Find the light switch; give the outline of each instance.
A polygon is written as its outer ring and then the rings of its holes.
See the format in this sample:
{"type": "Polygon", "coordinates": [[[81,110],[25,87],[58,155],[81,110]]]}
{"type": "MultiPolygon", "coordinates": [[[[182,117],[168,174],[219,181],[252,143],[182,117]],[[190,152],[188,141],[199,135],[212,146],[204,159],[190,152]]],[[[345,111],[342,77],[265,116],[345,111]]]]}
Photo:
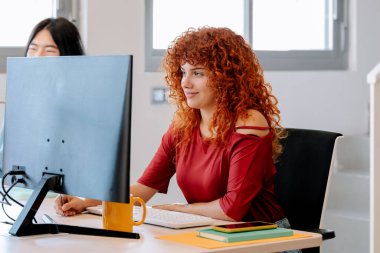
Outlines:
{"type": "Polygon", "coordinates": [[[164,87],[160,87],[162,88],[153,88],[152,91],[152,103],[154,104],[158,104],[167,103],[167,95],[168,89],[164,87]]]}

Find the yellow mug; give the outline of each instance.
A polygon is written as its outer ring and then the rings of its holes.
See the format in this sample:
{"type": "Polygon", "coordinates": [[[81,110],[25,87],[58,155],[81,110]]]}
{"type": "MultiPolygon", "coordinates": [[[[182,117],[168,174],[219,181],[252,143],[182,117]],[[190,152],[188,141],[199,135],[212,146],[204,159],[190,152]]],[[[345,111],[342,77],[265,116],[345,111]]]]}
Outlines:
{"type": "Polygon", "coordinates": [[[137,226],[143,224],[145,220],[146,214],[146,205],[142,198],[130,196],[130,203],[123,203],[111,202],[103,201],[102,206],[103,204],[103,227],[104,229],[121,231],[126,232],[133,232],[133,226],[137,226]],[[133,221],[133,207],[135,202],[139,202],[143,210],[142,216],[140,221],[133,221]]]}

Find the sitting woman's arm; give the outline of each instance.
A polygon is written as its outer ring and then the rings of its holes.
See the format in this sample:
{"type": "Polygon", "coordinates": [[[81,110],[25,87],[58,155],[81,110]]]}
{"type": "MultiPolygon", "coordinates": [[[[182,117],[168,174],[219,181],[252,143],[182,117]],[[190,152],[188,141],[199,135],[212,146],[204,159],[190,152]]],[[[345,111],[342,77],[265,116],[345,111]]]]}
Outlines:
{"type": "MultiPolygon", "coordinates": [[[[57,214],[64,216],[72,216],[81,213],[86,210],[87,207],[92,206],[100,205],[102,202],[98,200],[93,199],[81,198],[68,195],[58,195],[55,201],[55,205],[54,206],[57,214]]],[[[146,202],[153,197],[157,190],[138,183],[136,183],[130,187],[130,191],[133,196],[140,197],[146,202]]]]}
{"type": "Polygon", "coordinates": [[[72,216],[81,213],[86,210],[86,207],[100,205],[101,201],[93,199],[85,199],[68,195],[63,195],[63,194],[57,196],[54,207],[56,211],[57,214],[64,216],[72,216]]]}
{"type": "Polygon", "coordinates": [[[142,198],[145,201],[143,202],[147,202],[159,191],[155,189],[144,185],[140,183],[136,183],[130,186],[130,192],[133,196],[142,198]]]}
{"type": "Polygon", "coordinates": [[[219,201],[219,199],[207,203],[203,203],[183,204],[169,204],[153,206],[156,208],[167,210],[182,212],[201,215],[209,217],[216,219],[230,221],[235,221],[235,220],[226,215],[220,206],[219,201]]]}

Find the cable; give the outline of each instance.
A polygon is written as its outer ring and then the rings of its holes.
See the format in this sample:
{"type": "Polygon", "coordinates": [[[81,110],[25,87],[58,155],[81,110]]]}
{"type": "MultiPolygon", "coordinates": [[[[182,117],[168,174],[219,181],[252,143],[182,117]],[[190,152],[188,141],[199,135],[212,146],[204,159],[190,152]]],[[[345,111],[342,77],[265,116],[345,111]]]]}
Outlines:
{"type": "MultiPolygon", "coordinates": [[[[1,184],[3,192],[1,192],[2,198],[1,202],[3,207],[4,204],[6,204],[11,206],[11,204],[6,197],[7,196],[6,192],[7,192],[5,188],[5,181],[6,177],[11,173],[9,172],[8,172],[3,176],[1,184]]],[[[4,211],[4,208],[3,209],[4,211]]]]}
{"type": "MultiPolygon", "coordinates": [[[[15,186],[20,183],[24,184],[25,186],[25,182],[24,178],[17,178],[15,182],[13,182],[11,186],[6,190],[5,187],[5,178],[10,175],[25,175],[25,171],[10,171],[4,175],[1,186],[4,192],[3,197],[3,202],[5,199],[5,202],[9,205],[11,205],[7,198],[8,198],[14,202],[15,203],[22,207],[24,207],[25,206],[18,201],[13,198],[9,193],[12,189],[15,186]]],[[[4,207],[4,203],[2,203],[2,208],[6,216],[13,221],[16,221],[12,217],[8,215],[4,207]]],[[[33,219],[33,220],[36,224],[37,222],[34,216],[33,219]]]]}
{"type": "MultiPolygon", "coordinates": [[[[12,203],[8,203],[10,202],[6,199],[6,195],[0,190],[0,194],[2,197],[1,201],[0,202],[2,204],[12,205],[10,204],[12,203]]],[[[2,186],[4,181],[4,176],[2,179],[2,186]]],[[[3,189],[5,188],[3,187],[2,187],[3,189]]]]}
{"type": "Polygon", "coordinates": [[[2,200],[0,200],[0,203],[3,204],[11,205],[7,200],[5,195],[4,195],[2,191],[0,191],[0,195],[2,196],[2,200]]]}
{"type": "Polygon", "coordinates": [[[20,183],[21,183],[25,184],[25,180],[21,178],[19,178],[6,190],[5,191],[5,187],[3,183],[2,185],[5,195],[4,197],[9,204],[10,205],[11,205],[7,199],[5,198],[8,198],[17,204],[22,207],[24,207],[24,205],[19,202],[12,197],[9,193],[12,189],[15,186],[20,183]]]}
{"type": "Polygon", "coordinates": [[[13,222],[5,221],[1,221],[1,223],[9,225],[13,225],[13,222]]]}
{"type": "MultiPolygon", "coordinates": [[[[3,201],[5,199],[9,204],[10,205],[11,205],[7,199],[6,200],[7,195],[12,201],[14,199],[12,198],[11,198],[9,194],[8,194],[11,189],[17,184],[19,183],[18,180],[12,184],[9,188],[8,190],[5,190],[4,184],[2,182],[2,186],[5,193],[3,197],[3,201]]],[[[2,203],[2,208],[4,213],[10,220],[14,221],[16,220],[9,215],[8,214],[6,210],[5,211],[4,203],[2,203]]],[[[16,202],[14,203],[21,204],[22,207],[23,205],[17,201],[15,201],[16,202]]]]}
{"type": "MultiPolygon", "coordinates": [[[[22,206],[23,208],[23,205],[17,201],[16,201],[8,194],[9,190],[6,190],[5,187],[5,179],[10,175],[22,175],[26,173],[24,172],[20,173],[20,171],[10,171],[5,174],[4,174],[1,185],[2,187],[3,192],[4,192],[2,201],[4,201],[5,200],[8,205],[12,205],[11,204],[8,200],[7,197],[12,200],[16,203],[22,206]]],[[[14,184],[12,184],[11,188],[13,188],[14,184]]],[[[16,182],[17,185],[18,181],[18,179],[16,182]]]]}
{"type": "Polygon", "coordinates": [[[8,214],[6,210],[5,209],[4,204],[2,204],[2,208],[4,213],[10,220],[14,221],[16,220],[9,215],[8,214]]]}

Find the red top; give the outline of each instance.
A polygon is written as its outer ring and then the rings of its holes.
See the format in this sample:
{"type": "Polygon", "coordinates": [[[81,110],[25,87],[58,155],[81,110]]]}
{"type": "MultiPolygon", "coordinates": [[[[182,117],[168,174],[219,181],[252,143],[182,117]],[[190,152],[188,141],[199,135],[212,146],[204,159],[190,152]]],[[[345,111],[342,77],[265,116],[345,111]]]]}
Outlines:
{"type": "MultiPolygon", "coordinates": [[[[174,134],[170,126],[163,138],[160,146],[152,160],[138,182],[149,187],[156,189],[162,193],[166,193],[171,177],[176,173],[177,181],[188,203],[209,202],[218,199],[221,207],[228,216],[238,221],[259,220],[273,222],[277,221],[285,217],[283,210],[275,200],[274,191],[274,179],[276,171],[272,158],[272,139],[270,133],[263,137],[248,135],[232,132],[226,147],[221,148],[204,141],[198,128],[194,131],[192,140],[187,147],[176,151],[174,134]],[[174,158],[176,153],[185,155],[178,155],[176,162],[174,158]]],[[[253,129],[267,130],[269,128],[253,127],[247,127],[253,129]]]]}

